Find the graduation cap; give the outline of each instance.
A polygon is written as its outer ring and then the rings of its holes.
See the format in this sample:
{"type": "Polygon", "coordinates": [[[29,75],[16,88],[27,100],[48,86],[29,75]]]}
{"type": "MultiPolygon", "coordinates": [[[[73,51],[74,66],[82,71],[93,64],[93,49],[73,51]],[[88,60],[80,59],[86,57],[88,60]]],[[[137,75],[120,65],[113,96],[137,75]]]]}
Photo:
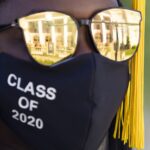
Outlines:
{"type": "Polygon", "coordinates": [[[132,7],[133,9],[141,11],[142,15],[141,32],[141,37],[140,44],[138,50],[138,51],[134,57],[129,63],[129,70],[131,75],[131,79],[129,83],[127,92],[125,98],[125,99],[122,103],[117,113],[116,120],[115,128],[113,138],[117,138],[122,140],[124,144],[128,144],[129,148],[144,149],[144,105],[143,101],[144,97],[144,41],[145,21],[145,6],[146,0],[132,0],[132,7]]]}

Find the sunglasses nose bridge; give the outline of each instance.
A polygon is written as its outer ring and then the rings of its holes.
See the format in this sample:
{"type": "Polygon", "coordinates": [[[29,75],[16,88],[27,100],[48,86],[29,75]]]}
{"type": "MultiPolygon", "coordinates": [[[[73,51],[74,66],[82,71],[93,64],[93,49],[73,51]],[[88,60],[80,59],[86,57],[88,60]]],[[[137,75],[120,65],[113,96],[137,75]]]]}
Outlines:
{"type": "Polygon", "coordinates": [[[79,21],[78,19],[79,26],[89,26],[90,24],[90,20],[88,19],[80,19],[79,21]]]}

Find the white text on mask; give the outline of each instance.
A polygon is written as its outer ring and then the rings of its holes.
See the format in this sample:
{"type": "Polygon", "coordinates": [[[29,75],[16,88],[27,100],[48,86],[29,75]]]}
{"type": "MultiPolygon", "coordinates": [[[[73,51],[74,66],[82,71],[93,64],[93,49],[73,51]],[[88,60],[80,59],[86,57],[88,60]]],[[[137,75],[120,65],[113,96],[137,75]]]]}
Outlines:
{"type": "Polygon", "coordinates": [[[26,84],[27,85],[23,87],[22,84],[22,79],[21,77],[17,77],[15,74],[11,73],[11,75],[10,73],[7,79],[7,82],[10,87],[15,87],[16,89],[25,93],[29,93],[33,96],[37,96],[39,98],[47,98],[45,99],[50,100],[52,101],[56,99],[56,95],[57,91],[54,87],[48,87],[48,88],[44,85],[41,84],[37,85],[35,86],[37,87],[34,87],[34,83],[31,81],[30,81],[26,84]]]}

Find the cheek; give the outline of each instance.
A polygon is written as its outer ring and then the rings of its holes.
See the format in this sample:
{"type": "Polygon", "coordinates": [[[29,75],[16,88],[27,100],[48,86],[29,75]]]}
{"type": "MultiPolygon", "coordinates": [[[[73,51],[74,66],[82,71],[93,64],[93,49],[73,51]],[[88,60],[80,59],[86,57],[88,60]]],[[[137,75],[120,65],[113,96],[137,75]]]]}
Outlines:
{"type": "Polygon", "coordinates": [[[10,28],[12,29],[8,30],[2,34],[2,37],[4,38],[0,38],[0,49],[1,51],[6,53],[17,58],[28,61],[32,61],[28,54],[28,50],[25,43],[23,36],[22,31],[16,28],[10,28]]]}

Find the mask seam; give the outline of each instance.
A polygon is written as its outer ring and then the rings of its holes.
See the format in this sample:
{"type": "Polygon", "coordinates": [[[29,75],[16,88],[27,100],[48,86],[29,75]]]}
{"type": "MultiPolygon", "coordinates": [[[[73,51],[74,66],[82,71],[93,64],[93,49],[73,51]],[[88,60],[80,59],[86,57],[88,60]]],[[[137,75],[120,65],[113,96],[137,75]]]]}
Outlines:
{"type": "Polygon", "coordinates": [[[95,105],[94,101],[92,100],[94,97],[94,91],[95,81],[96,67],[96,61],[94,55],[94,53],[92,53],[91,57],[92,55],[92,61],[91,59],[92,63],[92,68],[94,68],[91,77],[92,75],[90,83],[89,92],[88,98],[89,102],[92,102],[90,103],[92,104],[90,113],[89,117],[90,115],[89,119],[90,117],[89,122],[87,128],[87,130],[85,131],[87,131],[82,142],[81,150],[82,149],[83,150],[87,150],[85,148],[87,140],[88,140],[88,138],[92,124],[92,118],[93,110],[95,109],[93,109],[95,105]]]}

